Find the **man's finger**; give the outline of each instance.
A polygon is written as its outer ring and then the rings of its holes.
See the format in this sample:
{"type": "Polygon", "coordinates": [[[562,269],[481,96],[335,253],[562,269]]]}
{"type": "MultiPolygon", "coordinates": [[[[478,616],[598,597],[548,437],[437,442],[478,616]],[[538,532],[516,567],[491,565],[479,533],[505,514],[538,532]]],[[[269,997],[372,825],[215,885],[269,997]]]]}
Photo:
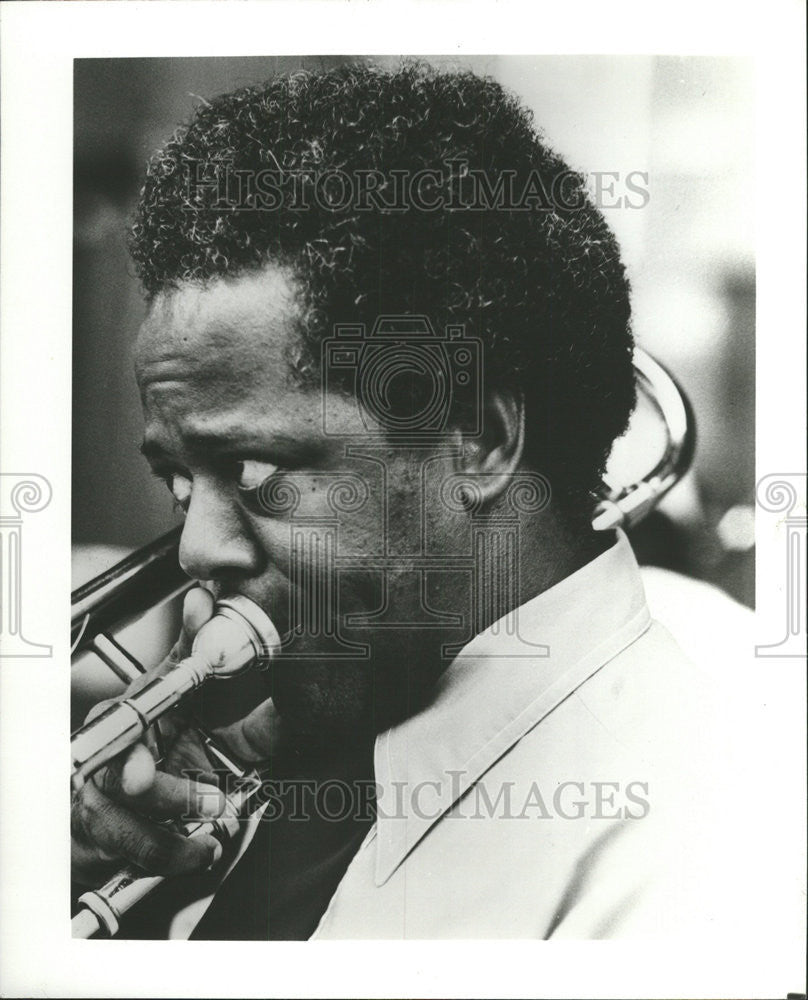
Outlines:
{"type": "Polygon", "coordinates": [[[152,785],[141,795],[131,798],[128,803],[139,812],[146,813],[156,818],[195,819],[215,819],[223,815],[226,805],[226,797],[216,786],[158,771],[152,785]]]}
{"type": "Polygon", "coordinates": [[[263,702],[246,717],[233,724],[214,730],[214,735],[221,740],[239,758],[245,762],[255,763],[269,759],[273,754],[281,739],[281,720],[271,698],[263,702]]]}
{"type": "Polygon", "coordinates": [[[197,780],[205,774],[192,768],[186,776],[179,776],[158,770],[151,755],[143,745],[136,745],[122,762],[118,761],[94,775],[94,785],[102,795],[122,806],[160,818],[218,818],[226,805],[224,795],[215,785],[197,780]]]}
{"type": "Polygon", "coordinates": [[[141,795],[155,779],[156,767],[154,758],[146,746],[138,743],[119,754],[92,775],[91,782],[106,797],[118,799],[131,795],[141,795]]]}
{"type": "Polygon", "coordinates": [[[125,757],[119,772],[119,786],[122,793],[127,796],[134,797],[141,796],[154,784],[156,776],[156,767],[154,758],[148,749],[142,744],[136,744],[125,757]]]}
{"type": "Polygon", "coordinates": [[[91,784],[87,784],[82,798],[80,814],[82,828],[92,830],[92,841],[103,858],[114,856],[154,874],[171,875],[200,870],[211,866],[222,855],[221,845],[213,837],[205,835],[189,838],[152,823],[106,797],[91,784]]]}
{"type": "Polygon", "coordinates": [[[167,672],[183,659],[190,655],[194,639],[198,631],[212,616],[215,603],[212,594],[202,587],[194,587],[186,593],[183,603],[182,626],[180,636],[168,657],[153,676],[160,675],[167,672]]]}
{"type": "Polygon", "coordinates": [[[199,629],[212,617],[214,608],[214,598],[208,590],[200,587],[195,587],[186,594],[183,607],[183,632],[188,642],[188,653],[190,653],[190,646],[199,629]]]}
{"type": "Polygon", "coordinates": [[[134,681],[127,690],[127,695],[135,694],[155,678],[171,672],[181,661],[189,656],[197,632],[212,616],[215,603],[212,594],[203,588],[196,586],[186,593],[183,605],[183,623],[179,637],[167,656],[160,664],[148,670],[134,681]]]}

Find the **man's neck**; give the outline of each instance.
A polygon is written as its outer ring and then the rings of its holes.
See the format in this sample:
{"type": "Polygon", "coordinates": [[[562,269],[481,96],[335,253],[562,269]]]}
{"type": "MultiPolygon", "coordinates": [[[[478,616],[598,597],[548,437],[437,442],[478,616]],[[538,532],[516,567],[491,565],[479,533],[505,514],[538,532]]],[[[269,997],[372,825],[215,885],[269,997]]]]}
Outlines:
{"type": "MultiPolygon", "coordinates": [[[[573,528],[558,511],[549,508],[522,526],[519,541],[519,574],[518,587],[513,588],[514,596],[513,607],[518,606],[548,590],[585,566],[613,545],[614,533],[596,531],[587,523],[581,528],[573,528]]],[[[502,613],[513,609],[508,607],[502,613]]]]}

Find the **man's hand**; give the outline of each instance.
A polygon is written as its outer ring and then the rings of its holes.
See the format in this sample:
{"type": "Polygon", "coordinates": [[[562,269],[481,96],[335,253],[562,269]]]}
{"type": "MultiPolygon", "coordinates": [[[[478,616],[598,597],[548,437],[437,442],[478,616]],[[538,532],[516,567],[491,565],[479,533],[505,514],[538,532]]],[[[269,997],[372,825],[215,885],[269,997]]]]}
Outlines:
{"type": "MultiPolygon", "coordinates": [[[[73,878],[84,885],[98,885],[126,863],[133,863],[154,874],[178,874],[208,868],[221,857],[222,847],[212,836],[187,838],[159,823],[163,820],[220,817],[225,802],[199,738],[178,712],[160,726],[170,744],[158,771],[153,752],[141,742],[98,771],[73,798],[71,814],[73,878]],[[191,772],[204,780],[192,780],[181,775],[191,772]]],[[[165,661],[132,684],[126,693],[132,695],[154,677],[170,672],[188,654],[197,631],[212,615],[214,602],[209,592],[197,587],[186,595],[181,636],[165,661]]],[[[88,721],[109,706],[109,701],[95,706],[88,716],[88,721]]]]}

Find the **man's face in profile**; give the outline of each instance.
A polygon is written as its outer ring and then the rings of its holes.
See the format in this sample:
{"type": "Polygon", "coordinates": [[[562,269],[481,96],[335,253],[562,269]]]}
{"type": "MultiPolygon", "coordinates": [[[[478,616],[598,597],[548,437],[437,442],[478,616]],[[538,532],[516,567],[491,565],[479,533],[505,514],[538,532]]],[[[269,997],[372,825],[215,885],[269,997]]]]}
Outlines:
{"type": "Polygon", "coordinates": [[[305,386],[293,373],[300,346],[298,306],[293,278],[280,268],[269,266],[263,270],[201,286],[187,284],[155,297],[136,347],[136,370],[145,416],[144,451],[155,473],[165,480],[185,514],[179,562],[192,578],[213,583],[218,593],[237,592],[251,597],[273,617],[290,653],[271,672],[272,694],[279,712],[300,729],[383,725],[389,716],[408,715],[439,670],[439,645],[448,635],[435,627],[374,627],[381,622],[419,623],[425,598],[430,608],[457,610],[457,587],[450,572],[430,574],[425,595],[418,574],[407,571],[407,556],[422,551],[424,518],[434,544],[451,554],[458,516],[423,493],[422,481],[438,482],[452,471],[451,450],[433,447],[417,454],[381,445],[356,449],[367,434],[354,398],[332,390],[325,399],[318,379],[305,386]],[[340,573],[327,572],[338,546],[340,573]],[[380,572],[389,556],[396,556],[396,570],[380,572]],[[328,429],[324,425],[324,402],[328,408],[328,429]]]}

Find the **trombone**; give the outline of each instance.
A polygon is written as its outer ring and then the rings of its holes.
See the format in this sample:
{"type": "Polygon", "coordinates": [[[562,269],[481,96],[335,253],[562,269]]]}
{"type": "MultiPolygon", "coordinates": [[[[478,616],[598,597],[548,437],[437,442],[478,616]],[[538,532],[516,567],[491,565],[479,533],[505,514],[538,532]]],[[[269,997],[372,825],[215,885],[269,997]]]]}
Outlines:
{"type": "MultiPolygon", "coordinates": [[[[280,650],[280,638],[270,618],[248,598],[239,595],[218,601],[212,618],[198,633],[190,656],[165,676],[150,681],[135,694],[121,699],[71,736],[73,789],[77,792],[93,772],[140,739],[154,722],[208,678],[235,676],[257,664],[265,667],[280,650]]],[[[138,661],[113,634],[159,604],[175,598],[193,585],[178,566],[178,550],[181,527],[177,527],[78,588],[72,595],[71,641],[74,657],[92,650],[118,679],[128,685],[146,671],[138,661]]],[[[608,472],[593,520],[595,529],[632,528],[650,513],[675,484],[683,478],[692,463],[696,438],[694,414],[684,391],[662,365],[641,349],[635,349],[633,360],[639,400],[653,416],[664,437],[661,453],[651,468],[628,485],[610,485],[608,472]]],[[[117,873],[101,888],[84,893],[79,899],[81,908],[72,921],[73,937],[115,936],[123,915],[165,880],[130,866],[117,873]]],[[[186,823],[180,830],[189,836],[210,834],[225,842],[239,830],[239,818],[255,809],[260,780],[257,772],[243,770],[209,734],[199,731],[207,751],[236,778],[223,814],[218,820],[186,823]]]]}

